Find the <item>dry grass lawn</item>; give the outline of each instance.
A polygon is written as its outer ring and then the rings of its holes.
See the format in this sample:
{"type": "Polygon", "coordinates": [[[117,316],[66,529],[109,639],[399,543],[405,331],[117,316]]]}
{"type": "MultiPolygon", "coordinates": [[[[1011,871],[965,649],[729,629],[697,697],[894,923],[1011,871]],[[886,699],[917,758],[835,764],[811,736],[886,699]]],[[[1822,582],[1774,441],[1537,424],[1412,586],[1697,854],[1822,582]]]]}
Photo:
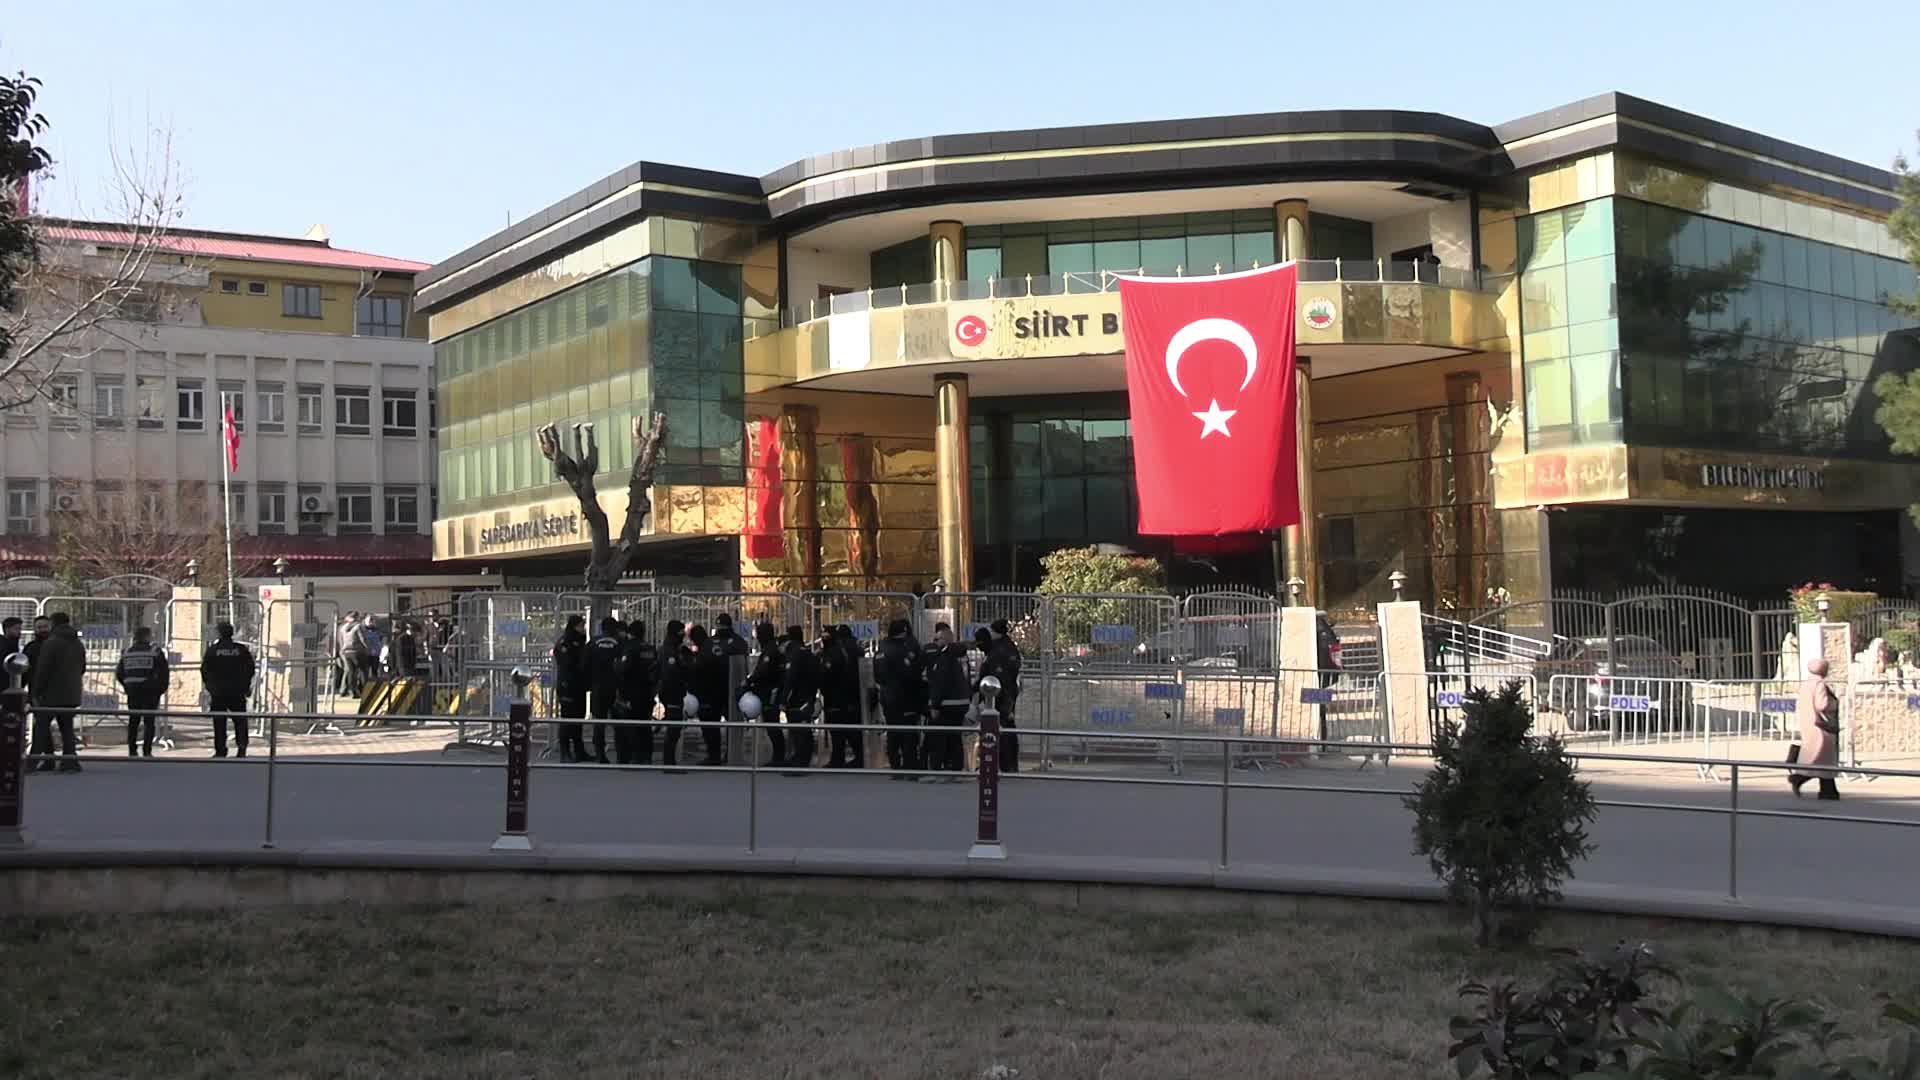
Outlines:
{"type": "MultiPolygon", "coordinates": [[[[1416,1078],[1448,1076],[1445,1028],[1463,978],[1541,970],[1538,953],[1474,954],[1464,928],[1441,908],[1340,900],[1283,901],[1259,914],[1167,915],[1038,907],[1016,902],[843,897],[764,891],[729,898],[627,900],[518,907],[386,908],[0,921],[0,1076],[408,1077],[977,1078],[992,1072],[1032,1080],[1087,1078],[1416,1078]]],[[[1920,943],[1639,920],[1564,916],[1545,927],[1543,945],[1645,940],[1697,981],[1760,994],[1806,993],[1859,1024],[1871,1023],[1875,993],[1920,982],[1920,943]]]]}

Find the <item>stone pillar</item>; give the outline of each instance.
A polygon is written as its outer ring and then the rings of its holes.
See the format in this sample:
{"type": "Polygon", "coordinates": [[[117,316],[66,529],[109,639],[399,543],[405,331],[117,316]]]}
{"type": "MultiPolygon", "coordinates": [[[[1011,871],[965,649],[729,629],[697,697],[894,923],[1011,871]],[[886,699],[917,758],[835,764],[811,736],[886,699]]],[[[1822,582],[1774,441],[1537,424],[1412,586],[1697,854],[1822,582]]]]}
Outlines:
{"type": "Polygon", "coordinates": [[[1301,688],[1319,688],[1319,679],[1313,675],[1318,663],[1318,612],[1311,607],[1297,606],[1281,609],[1279,656],[1281,675],[1278,681],[1275,704],[1276,736],[1319,737],[1322,730],[1320,706],[1301,701],[1301,688]]]}
{"type": "Polygon", "coordinates": [[[1297,578],[1305,583],[1297,602],[1308,607],[1318,608],[1322,602],[1321,570],[1317,546],[1317,517],[1313,491],[1314,467],[1310,359],[1305,356],[1296,357],[1295,386],[1297,405],[1296,428],[1296,461],[1300,522],[1283,530],[1281,540],[1285,576],[1276,585],[1284,595],[1287,579],[1297,578]]]}
{"type": "Polygon", "coordinates": [[[1274,203],[1275,225],[1275,250],[1277,260],[1282,262],[1304,260],[1310,257],[1310,229],[1309,208],[1307,200],[1284,200],[1274,203]]]}
{"type": "Polygon", "coordinates": [[[1415,601],[1396,601],[1378,604],[1382,680],[1389,740],[1396,743],[1426,744],[1431,741],[1430,709],[1421,606],[1415,601]]]}
{"type": "Polygon", "coordinates": [[[782,407],[782,422],[786,443],[784,471],[789,484],[787,505],[792,509],[792,528],[798,533],[801,588],[809,590],[821,588],[822,538],[819,516],[817,441],[818,410],[815,406],[789,404],[782,407]]]}
{"type": "Polygon", "coordinates": [[[969,398],[967,375],[950,372],[935,374],[935,438],[939,571],[949,593],[970,593],[972,546],[969,444],[969,398]]]}
{"type": "Polygon", "coordinates": [[[960,222],[948,220],[931,222],[930,231],[932,277],[943,296],[952,284],[965,278],[965,253],[964,230],[960,222]]]}

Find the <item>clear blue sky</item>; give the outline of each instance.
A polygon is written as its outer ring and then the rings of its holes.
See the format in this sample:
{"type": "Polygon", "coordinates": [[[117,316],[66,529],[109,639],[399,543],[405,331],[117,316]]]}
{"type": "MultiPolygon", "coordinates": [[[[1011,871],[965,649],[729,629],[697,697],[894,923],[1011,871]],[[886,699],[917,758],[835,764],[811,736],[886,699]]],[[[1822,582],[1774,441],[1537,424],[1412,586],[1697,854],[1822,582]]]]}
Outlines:
{"type": "Polygon", "coordinates": [[[100,210],[111,141],[131,142],[150,124],[168,128],[185,173],[188,225],[294,235],[321,221],[339,245],[432,262],[638,158],[761,175],[808,153],[948,132],[1302,109],[1383,107],[1438,111],[1491,125],[1607,90],[1620,90],[1881,167],[1914,144],[1920,101],[1911,66],[1920,18],[1917,0],[1854,0],[1825,4],[1675,0],[1576,5],[1435,3],[988,2],[567,2],[348,0],[301,6],[220,0],[167,4],[12,4],[0,28],[0,66],[40,76],[59,173],[42,205],[51,212],[100,210]]]}

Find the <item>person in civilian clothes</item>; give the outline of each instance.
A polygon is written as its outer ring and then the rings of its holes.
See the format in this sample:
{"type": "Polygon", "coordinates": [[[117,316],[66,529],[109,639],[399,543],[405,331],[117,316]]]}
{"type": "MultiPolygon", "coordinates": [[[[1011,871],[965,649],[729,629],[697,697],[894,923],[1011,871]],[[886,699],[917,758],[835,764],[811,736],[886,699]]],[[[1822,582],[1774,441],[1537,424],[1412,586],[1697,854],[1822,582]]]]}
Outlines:
{"type": "MultiPolygon", "coordinates": [[[[950,625],[943,622],[936,625],[933,644],[925,655],[925,677],[928,690],[928,714],[930,724],[937,728],[956,729],[964,725],[971,690],[968,678],[964,647],[956,642],[950,625]]],[[[962,741],[957,731],[930,731],[924,741],[927,770],[959,772],[963,764],[962,741]]]]}
{"type": "Polygon", "coordinates": [[[652,764],[653,725],[646,722],[653,718],[659,652],[647,637],[645,621],[637,620],[631,623],[618,665],[620,669],[620,687],[615,709],[617,717],[641,722],[618,725],[614,732],[616,759],[621,764],[652,764]]]}
{"type": "Polygon", "coordinates": [[[64,612],[54,612],[49,619],[49,634],[40,645],[29,672],[32,700],[36,710],[33,742],[45,750],[38,767],[42,771],[53,769],[50,724],[58,725],[62,747],[61,772],[80,772],[75,731],[76,711],[82,703],[86,657],[84,645],[71,624],[70,616],[64,612]]]}
{"type": "Polygon", "coordinates": [[[920,676],[922,664],[919,647],[912,638],[907,620],[897,618],[889,626],[888,638],[875,649],[874,680],[887,732],[886,743],[889,767],[899,774],[895,779],[912,779],[904,773],[920,771],[923,766],[918,728],[926,699],[920,676]]]}
{"type": "Polygon", "coordinates": [[[570,616],[552,650],[554,690],[563,722],[558,725],[561,758],[563,762],[575,763],[588,761],[580,720],[586,716],[589,681],[586,668],[587,644],[585,617],[577,614],[570,616]]]}
{"type": "Polygon", "coordinates": [[[245,757],[249,734],[245,715],[257,667],[254,656],[246,645],[234,640],[234,626],[223,620],[216,627],[217,640],[206,649],[201,662],[202,683],[207,695],[215,742],[214,758],[226,758],[227,752],[229,717],[233,727],[238,757],[245,757]]]}
{"type": "MultiPolygon", "coordinates": [[[[586,657],[588,684],[591,695],[590,712],[594,720],[612,719],[619,691],[620,675],[617,664],[624,652],[622,637],[626,626],[617,617],[610,615],[603,618],[599,634],[588,644],[586,657]]],[[[607,724],[597,722],[593,727],[593,760],[601,764],[610,763],[606,753],[607,724]]]]}
{"type": "MultiPolygon", "coordinates": [[[[18,617],[7,617],[0,625],[0,661],[25,649],[22,638],[23,620],[18,617]]],[[[12,694],[0,695],[0,708],[13,712],[24,713],[24,697],[12,694]]],[[[10,677],[0,676],[0,690],[10,685],[10,677]]]]}
{"type": "Polygon", "coordinates": [[[1810,779],[1818,779],[1818,800],[1836,800],[1840,798],[1836,785],[1841,703],[1828,684],[1829,664],[1823,659],[1814,659],[1807,664],[1807,677],[1801,685],[1796,708],[1796,716],[1804,749],[1800,755],[1789,759],[1812,767],[1789,772],[1788,779],[1794,795],[1800,798],[1800,789],[1810,779]]]}
{"type": "Polygon", "coordinates": [[[821,668],[819,660],[809,647],[802,628],[798,625],[789,627],[786,634],[784,674],[780,696],[784,724],[790,728],[790,753],[781,763],[790,768],[802,769],[811,768],[816,748],[813,726],[816,704],[821,682],[821,668]]]}
{"type": "Polygon", "coordinates": [[[1020,690],[1019,680],[1022,657],[1019,649],[1009,635],[1009,624],[1004,619],[994,621],[988,629],[985,656],[980,673],[982,678],[993,676],[1002,684],[997,704],[1002,730],[999,755],[1000,769],[1003,773],[1017,772],[1019,764],[1019,744],[1015,721],[1015,711],[1020,690]]]}
{"type": "MultiPolygon", "coordinates": [[[[825,637],[821,654],[822,668],[822,692],[828,725],[853,725],[861,722],[861,685],[860,666],[862,650],[849,625],[841,624],[825,637]]],[[[865,764],[863,731],[835,729],[829,732],[830,752],[828,768],[862,768],[865,764]]]]}
{"type": "MultiPolygon", "coordinates": [[[[760,699],[762,712],[758,720],[774,723],[778,718],[779,695],[785,679],[786,659],[772,623],[763,621],[754,627],[755,649],[754,662],[746,681],[746,689],[760,699]]],[[[780,727],[763,727],[771,746],[771,764],[784,764],[788,754],[786,734],[780,727]]],[[[754,738],[748,742],[757,749],[758,739],[754,738]]]]}
{"type": "MultiPolygon", "coordinates": [[[[725,730],[722,726],[729,712],[727,697],[729,679],[728,660],[705,628],[696,625],[689,630],[688,638],[693,654],[692,689],[699,702],[699,719],[702,724],[701,732],[706,752],[702,765],[710,768],[728,765],[725,730]]],[[[738,640],[730,635],[725,647],[730,647],[738,640]]]]}
{"type": "Polygon", "coordinates": [[[140,756],[151,757],[156,733],[156,718],[154,714],[170,686],[170,672],[166,653],[152,642],[152,629],[146,626],[138,626],[135,631],[133,643],[124,651],[117,664],[115,675],[125,694],[126,707],[129,713],[127,750],[129,757],[140,756]]]}
{"type": "MultiPolygon", "coordinates": [[[[48,616],[40,615],[33,620],[33,633],[19,649],[27,658],[29,666],[22,685],[29,692],[26,699],[30,704],[36,700],[33,690],[33,668],[38,663],[40,653],[51,636],[52,623],[48,616]]],[[[50,743],[51,729],[36,715],[31,718],[31,738],[30,753],[37,761],[33,767],[35,771],[52,771],[54,764],[52,760],[53,749],[50,743]]]]}
{"type": "Polygon", "coordinates": [[[662,764],[670,768],[678,764],[678,752],[683,730],[679,725],[684,719],[684,700],[692,685],[692,658],[686,647],[684,622],[672,620],[667,623],[664,639],[658,651],[656,689],[663,712],[661,733],[663,737],[662,764]]]}

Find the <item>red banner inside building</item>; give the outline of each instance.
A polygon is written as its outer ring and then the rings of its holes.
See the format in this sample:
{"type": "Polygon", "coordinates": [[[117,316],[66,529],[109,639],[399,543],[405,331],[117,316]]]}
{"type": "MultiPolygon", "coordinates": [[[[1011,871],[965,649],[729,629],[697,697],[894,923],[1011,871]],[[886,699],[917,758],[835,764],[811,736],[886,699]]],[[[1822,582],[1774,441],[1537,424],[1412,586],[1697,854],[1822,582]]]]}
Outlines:
{"type": "Polygon", "coordinates": [[[744,540],[746,557],[754,559],[775,559],[784,556],[782,503],[784,491],[778,419],[762,416],[749,421],[750,465],[747,479],[749,496],[744,540]]]}

